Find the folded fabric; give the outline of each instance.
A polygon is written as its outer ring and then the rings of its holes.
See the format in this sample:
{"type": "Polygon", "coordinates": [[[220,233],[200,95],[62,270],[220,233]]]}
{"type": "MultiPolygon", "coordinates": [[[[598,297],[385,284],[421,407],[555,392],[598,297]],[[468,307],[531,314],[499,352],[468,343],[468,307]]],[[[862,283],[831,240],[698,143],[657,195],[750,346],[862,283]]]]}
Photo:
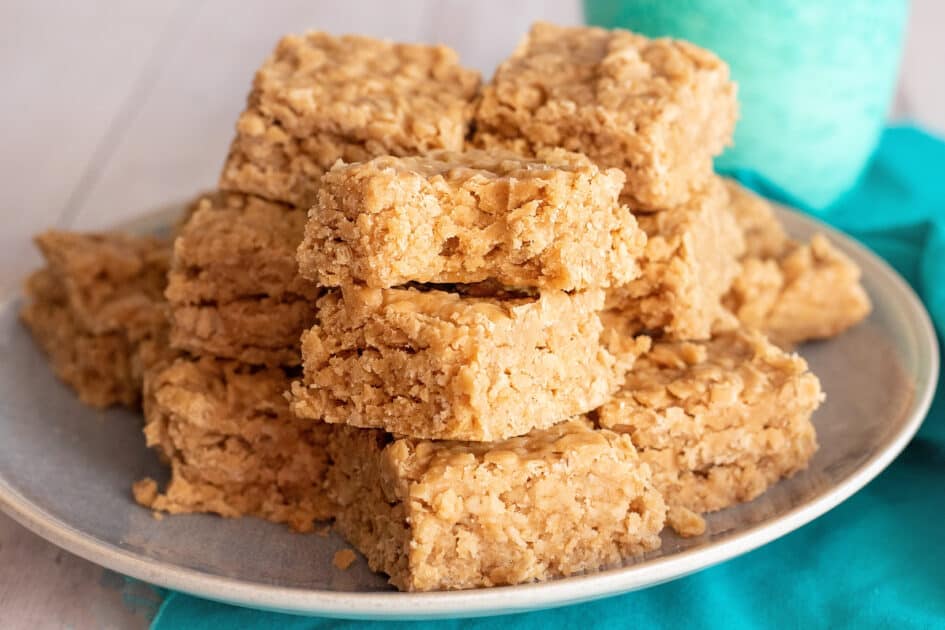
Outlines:
{"type": "MultiPolygon", "coordinates": [[[[796,627],[869,627],[924,628],[945,626],[945,545],[941,544],[940,525],[945,509],[945,397],[941,381],[930,415],[906,451],[872,483],[833,511],[791,534],[756,551],[694,575],[642,591],[570,607],[502,617],[428,622],[375,623],[378,628],[513,628],[523,630],[557,627],[723,628],[796,627]]],[[[913,127],[886,129],[871,165],[857,186],[818,217],[846,231],[890,262],[912,285],[929,308],[940,336],[945,335],[945,143],[913,127]]],[[[367,622],[298,617],[234,607],[171,592],[153,623],[154,629],[289,628],[362,628],[376,625],[367,622]]],[[[796,201],[749,173],[738,173],[739,180],[769,196],[794,205],[796,201]]]]}

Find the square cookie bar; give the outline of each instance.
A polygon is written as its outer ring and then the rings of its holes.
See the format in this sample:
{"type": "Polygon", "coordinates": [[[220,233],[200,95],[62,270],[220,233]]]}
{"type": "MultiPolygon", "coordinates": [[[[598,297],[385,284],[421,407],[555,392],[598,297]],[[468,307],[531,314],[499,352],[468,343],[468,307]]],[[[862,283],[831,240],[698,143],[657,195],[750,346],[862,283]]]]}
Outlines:
{"type": "Polygon", "coordinates": [[[146,440],[171,467],[171,480],[161,492],[153,479],[143,479],[134,485],[135,499],[152,510],[173,513],[209,512],[228,517],[251,515],[286,524],[299,531],[310,531],[315,521],[332,517],[333,509],[324,487],[329,462],[326,446],[335,428],[323,423],[297,419],[290,411],[284,396],[291,379],[282,368],[254,367],[232,361],[203,357],[197,359],[183,358],[146,374],[144,403],[146,440]]]}
{"type": "Polygon", "coordinates": [[[727,209],[728,195],[719,178],[712,178],[705,188],[695,193],[687,204],[657,213],[638,215],[639,224],[647,234],[647,243],[641,262],[641,276],[627,284],[607,291],[607,309],[611,314],[625,320],[627,330],[652,332],[669,339],[705,339],[709,337],[716,322],[725,315],[721,300],[739,271],[738,258],[744,247],[741,232],[727,209]]]}
{"type": "Polygon", "coordinates": [[[531,582],[619,565],[621,560],[659,547],[665,512],[664,500],[651,485],[649,469],[641,464],[628,436],[594,429],[584,420],[572,420],[499,443],[444,442],[392,437],[380,431],[343,428],[329,446],[335,464],[329,474],[329,490],[337,506],[336,528],[366,556],[371,569],[386,572],[395,586],[406,591],[461,589],[531,582]]]}
{"type": "Polygon", "coordinates": [[[116,233],[82,233],[51,231],[38,235],[36,242],[48,265],[30,276],[25,285],[26,302],[21,311],[21,318],[49,358],[56,375],[73,389],[84,403],[97,407],[105,407],[115,404],[136,406],[140,397],[143,364],[160,355],[152,347],[159,338],[162,344],[166,337],[166,319],[163,295],[170,255],[170,245],[161,239],[116,233]]]}
{"type": "Polygon", "coordinates": [[[198,354],[206,354],[264,365],[297,365],[299,361],[299,337],[314,321],[314,303],[321,290],[298,274],[296,250],[302,238],[306,219],[305,211],[285,205],[269,202],[255,196],[231,193],[216,193],[196,200],[190,219],[182,226],[174,246],[174,255],[166,294],[170,305],[171,341],[174,346],[198,354]]]}
{"type": "Polygon", "coordinates": [[[349,287],[326,294],[318,303],[318,323],[302,337],[304,377],[292,385],[292,408],[299,416],[425,438],[492,441],[527,433],[530,429],[545,427],[603,404],[618,387],[636,355],[647,348],[649,339],[629,340],[625,347],[607,349],[601,342],[602,325],[598,313],[604,301],[600,290],[577,293],[546,292],[537,297],[513,294],[488,297],[439,290],[395,289],[368,289],[349,287]]]}
{"type": "Polygon", "coordinates": [[[600,170],[584,156],[559,150],[539,151],[539,159],[525,159],[503,151],[435,152],[422,157],[382,157],[360,164],[338,165],[324,176],[318,200],[312,210],[298,257],[302,274],[322,286],[339,286],[352,283],[381,288],[413,282],[434,283],[474,283],[491,279],[511,286],[574,290],[624,284],[639,275],[637,260],[645,246],[645,236],[628,208],[617,201],[625,177],[618,169],[600,170]]]}
{"type": "Polygon", "coordinates": [[[338,160],[361,161],[380,155],[409,155],[437,149],[461,150],[471,117],[471,103],[479,84],[479,73],[460,66],[455,52],[447,47],[396,43],[357,36],[336,37],[320,32],[309,32],[303,35],[284,37],[256,74],[247,105],[236,125],[237,132],[220,179],[220,188],[255,194],[307,209],[314,200],[320,176],[338,160]]]}
{"type": "Polygon", "coordinates": [[[736,89],[726,64],[713,54],[681,40],[651,39],[625,31],[586,27],[562,27],[537,22],[515,52],[499,66],[492,81],[485,86],[476,110],[474,143],[483,148],[505,147],[528,154],[545,147],[561,147],[587,155],[602,167],[617,167],[626,173],[624,193],[638,209],[664,209],[686,202],[693,190],[701,188],[712,175],[712,160],[731,140],[737,114],[736,89]]]}
{"type": "Polygon", "coordinates": [[[791,347],[803,341],[833,337],[868,317],[872,307],[868,296],[860,281],[861,271],[852,260],[840,251],[822,234],[815,234],[807,244],[789,239],[774,214],[772,204],[732,181],[727,181],[732,201],[731,210],[745,236],[747,251],[741,262],[741,269],[723,303],[743,325],[763,330],[776,343],[784,347],[791,347]]]}
{"type": "Polygon", "coordinates": [[[757,331],[738,331],[720,334],[705,342],[656,342],[650,352],[639,358],[620,392],[598,410],[596,415],[601,426],[630,435],[642,461],[650,465],[654,483],[671,507],[699,513],[709,512],[754,499],[775,482],[804,468],[818,446],[811,416],[823,399],[819,381],[801,357],[781,351],[757,331]]]}

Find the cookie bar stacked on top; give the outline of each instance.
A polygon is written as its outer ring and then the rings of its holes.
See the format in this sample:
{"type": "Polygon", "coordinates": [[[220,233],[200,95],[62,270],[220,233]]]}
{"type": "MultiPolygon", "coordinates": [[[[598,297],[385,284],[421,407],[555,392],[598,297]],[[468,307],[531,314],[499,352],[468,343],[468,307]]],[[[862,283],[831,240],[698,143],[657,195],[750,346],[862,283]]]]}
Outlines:
{"type": "Polygon", "coordinates": [[[137,499],[156,511],[256,515],[306,531],[325,518],[401,590],[459,589],[535,581],[613,566],[659,546],[665,524],[683,535],[699,535],[705,527],[701,514],[753,499],[778,480],[805,467],[817,446],[811,415],[823,399],[819,382],[801,358],[778,347],[834,335],[864,318],[870,308],[856,266],[819,235],[805,245],[788,239],[769,203],[712,172],[712,159],[730,142],[737,111],[735,88],[721,59],[688,43],[600,29],[537,24],[486,85],[447,48],[312,33],[284,38],[257,73],[216,191],[199,197],[187,212],[172,244],[128,236],[47,235],[39,240],[50,265],[30,279],[23,317],[47,351],[58,374],[92,404],[143,401],[146,440],[171,467],[168,485],[145,479],[134,485],[137,499]]]}
{"type": "Polygon", "coordinates": [[[540,159],[471,150],[463,153],[437,152],[414,158],[381,157],[364,163],[336,166],[324,179],[298,254],[302,274],[323,286],[336,285],[319,301],[316,325],[302,337],[304,377],[293,389],[293,409],[309,418],[373,428],[418,438],[487,441],[514,437],[594,409],[609,398],[636,354],[634,344],[607,349],[600,341],[604,288],[636,277],[645,237],[629,210],[617,201],[624,176],[616,169],[602,171],[583,156],[556,151],[540,159]]]}
{"type": "Polygon", "coordinates": [[[652,39],[623,30],[558,26],[537,22],[510,57],[500,64],[491,82],[484,88],[476,110],[474,143],[484,147],[507,147],[527,154],[546,147],[562,147],[585,154],[603,167],[621,169],[626,175],[624,192],[636,208],[659,210],[684,204],[712,178],[712,158],[730,144],[737,116],[736,85],[730,80],[728,66],[712,53],[680,40],[652,39]]]}
{"type": "Polygon", "coordinates": [[[515,583],[598,569],[657,546],[666,508],[628,438],[598,427],[586,415],[610,399],[637,357],[650,346],[647,338],[610,339],[603,334],[604,290],[637,277],[646,237],[627,207],[618,200],[625,176],[618,169],[600,169],[584,156],[555,149],[527,158],[500,151],[468,150],[405,158],[383,157],[361,163],[338,165],[324,176],[299,251],[300,273],[328,289],[318,303],[316,324],[302,336],[303,375],[291,388],[292,409],[300,416],[345,426],[329,446],[335,463],[328,477],[339,530],[401,589],[420,590],[515,583]]]}
{"type": "Polygon", "coordinates": [[[297,417],[284,396],[301,363],[300,335],[316,322],[316,302],[325,290],[300,275],[295,253],[303,236],[309,202],[317,190],[321,174],[338,160],[357,160],[390,153],[410,154],[435,148],[460,149],[468,126],[470,101],[478,85],[478,74],[459,66],[454,52],[444,47],[395,44],[359,37],[332,37],[320,32],[283,38],[257,75],[220,178],[220,190],[199,199],[175,242],[167,290],[171,345],[187,353],[171,365],[151,373],[145,384],[146,440],[171,461],[171,480],[163,492],[149,479],[135,487],[139,500],[154,509],[172,512],[209,511],[228,516],[253,514],[306,530],[334,513],[324,486],[328,465],[327,444],[334,430],[330,425],[297,417]]]}

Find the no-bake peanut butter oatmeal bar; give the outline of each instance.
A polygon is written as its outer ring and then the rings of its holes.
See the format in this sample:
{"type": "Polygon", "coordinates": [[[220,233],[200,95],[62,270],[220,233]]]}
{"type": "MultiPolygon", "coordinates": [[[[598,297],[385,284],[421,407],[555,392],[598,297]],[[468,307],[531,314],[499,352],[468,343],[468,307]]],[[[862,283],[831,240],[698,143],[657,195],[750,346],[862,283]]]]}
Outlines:
{"type": "Polygon", "coordinates": [[[860,281],[861,272],[857,265],[839,250],[822,234],[815,234],[807,244],[789,239],[775,216],[772,204],[731,180],[726,180],[731,199],[730,210],[743,232],[747,247],[739,272],[723,302],[743,325],[763,330],[773,341],[785,347],[791,347],[803,341],[833,337],[865,319],[871,311],[871,302],[860,281]]]}
{"type": "Polygon", "coordinates": [[[307,209],[314,201],[321,175],[340,159],[348,162],[363,161],[379,155],[411,155],[437,149],[461,150],[471,117],[471,103],[479,85],[479,73],[459,65],[456,53],[448,47],[396,43],[352,35],[337,37],[315,31],[284,37],[256,74],[246,108],[237,123],[237,133],[221,175],[220,188],[254,194],[307,209]]]}
{"type": "MultiPolygon", "coordinates": [[[[215,192],[199,196],[174,227],[174,241],[141,236],[50,232],[37,237],[47,265],[28,279],[22,317],[60,376],[88,405],[143,405],[145,441],[170,469],[167,483],[148,478],[133,483],[134,498],[157,515],[197,512],[261,517],[306,533],[327,520],[399,589],[413,591],[464,589],[540,581],[615,567],[660,546],[664,525],[687,537],[706,530],[704,514],[753,499],[779,480],[805,468],[818,447],[812,415],[824,399],[820,383],[802,358],[779,347],[837,334],[865,318],[871,308],[856,265],[820,234],[803,244],[788,237],[770,202],[713,173],[711,160],[730,142],[737,113],[736,89],[722,60],[695,45],[622,31],[537,24],[481,91],[478,72],[462,67],[452,49],[314,32],[283,38],[257,73],[215,192]]],[[[354,555],[348,548],[334,557],[338,570],[349,567],[354,555]]]]}
{"type": "Polygon", "coordinates": [[[574,293],[544,292],[537,296],[481,297],[437,290],[397,289],[368,289],[349,287],[326,294],[318,303],[318,324],[302,336],[304,377],[292,385],[292,409],[300,416],[423,438],[492,441],[523,434],[591,410],[606,402],[622,381],[637,354],[647,348],[649,339],[631,340],[625,346],[605,348],[601,341],[602,324],[597,313],[603,305],[602,290],[574,293]]]}
{"type": "Polygon", "coordinates": [[[230,358],[253,364],[276,365],[299,365],[299,336],[314,323],[314,304],[322,290],[299,275],[295,254],[304,232],[306,213],[290,206],[270,202],[255,196],[231,193],[217,193],[198,198],[188,221],[183,225],[174,246],[174,255],[166,294],[170,305],[171,341],[174,346],[194,353],[230,358]]]}
{"type": "Polygon", "coordinates": [[[627,31],[585,27],[564,27],[538,22],[511,56],[500,65],[491,82],[484,87],[476,109],[474,144],[484,148],[504,147],[528,154],[545,147],[560,147],[586,154],[601,166],[621,168],[626,174],[624,191],[637,209],[664,209],[683,203],[712,176],[712,160],[731,140],[737,114],[736,91],[726,64],[713,54],[686,42],[667,39],[650,39],[627,31]]]}
{"type": "Polygon", "coordinates": [[[741,330],[720,334],[705,342],[657,342],[649,352],[638,359],[620,391],[595,413],[601,426],[630,436],[642,460],[652,468],[653,482],[671,508],[678,507],[697,513],[716,511],[757,497],[775,482],[806,467],[817,446],[815,430],[810,418],[823,399],[819,381],[800,356],[782,351],[757,331],[741,330]]]}
{"type": "Polygon", "coordinates": [[[610,313],[625,320],[628,330],[653,332],[670,339],[707,339],[717,321],[725,315],[721,300],[730,287],[739,270],[738,258],[744,248],[742,234],[727,208],[729,200],[725,186],[714,176],[703,189],[696,192],[685,205],[655,213],[638,215],[639,224],[647,234],[647,243],[640,263],[641,276],[631,282],[608,291],[606,307],[610,313]]]}
{"type": "Polygon", "coordinates": [[[472,443],[393,438],[382,432],[344,427],[330,443],[330,454],[336,463],[329,473],[329,491],[337,506],[336,528],[366,556],[371,569],[386,572],[395,586],[408,591],[473,588],[536,581],[620,565],[622,560],[659,547],[666,506],[650,482],[649,468],[641,464],[628,436],[593,428],[586,420],[574,419],[499,443],[472,443]]]}
{"type": "Polygon", "coordinates": [[[625,176],[617,169],[600,170],[584,156],[555,149],[539,152],[538,159],[524,159],[502,151],[435,152],[422,157],[383,157],[359,164],[336,166],[323,177],[317,203],[312,209],[298,257],[302,273],[318,285],[335,286],[352,283],[384,288],[412,282],[439,283],[474,283],[491,279],[513,286],[573,290],[621,285],[635,278],[639,272],[637,261],[645,246],[645,236],[627,207],[617,201],[625,176]]]}
{"type": "Polygon", "coordinates": [[[116,405],[137,406],[140,398],[142,370],[155,355],[151,346],[158,338],[166,344],[166,319],[163,295],[170,255],[170,246],[164,239],[132,236],[118,233],[84,234],[61,231],[48,231],[35,238],[47,265],[29,277],[25,287],[26,302],[20,316],[48,357],[57,376],[72,388],[84,403],[97,407],[116,405]]]}
{"type": "Polygon", "coordinates": [[[146,440],[171,467],[171,479],[162,492],[154,480],[144,479],[134,485],[135,499],[155,511],[173,513],[210,512],[229,517],[251,515],[288,524],[297,531],[312,531],[314,521],[330,518],[334,510],[326,494],[325,479],[329,465],[327,444],[336,428],[322,423],[294,417],[283,394],[289,388],[290,376],[281,368],[256,367],[226,360],[205,357],[180,359],[146,373],[144,404],[146,440]]]}

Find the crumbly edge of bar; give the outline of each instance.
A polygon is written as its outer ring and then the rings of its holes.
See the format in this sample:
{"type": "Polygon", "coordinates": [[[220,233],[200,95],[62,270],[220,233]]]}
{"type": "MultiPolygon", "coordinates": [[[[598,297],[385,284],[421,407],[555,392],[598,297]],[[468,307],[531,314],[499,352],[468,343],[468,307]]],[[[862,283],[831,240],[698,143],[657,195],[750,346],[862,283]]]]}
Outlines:
{"type": "Polygon", "coordinates": [[[383,146],[354,142],[326,133],[317,133],[303,139],[291,137],[274,125],[257,129],[257,123],[245,123],[244,119],[251,114],[245,113],[237,124],[238,134],[232,143],[219,180],[219,187],[224,190],[251,194],[306,209],[316,201],[321,177],[339,160],[346,162],[360,162],[389,153],[383,146]]]}
{"type": "Polygon", "coordinates": [[[144,507],[151,509],[156,515],[164,513],[173,514],[209,513],[228,518],[253,516],[277,523],[283,523],[295,531],[302,533],[312,532],[315,528],[315,522],[332,518],[332,512],[326,511],[322,500],[314,493],[315,497],[288,495],[268,484],[233,483],[223,484],[208,483],[200,478],[199,472],[194,475],[182,469],[177,459],[172,464],[171,479],[162,492],[154,479],[146,477],[133,484],[132,491],[135,501],[144,507]]]}
{"type": "Polygon", "coordinates": [[[48,358],[56,376],[74,390],[82,402],[93,407],[102,408],[117,404],[133,407],[138,404],[140,385],[134,377],[132,365],[133,346],[124,334],[117,332],[92,334],[83,328],[69,307],[63,290],[49,270],[45,269],[32,274],[26,284],[27,301],[20,310],[20,317],[48,358]]]}
{"type": "Polygon", "coordinates": [[[260,368],[204,356],[198,360],[184,359],[148,372],[145,384],[145,434],[147,441],[171,466],[171,479],[162,493],[154,481],[145,479],[135,485],[138,501],[154,510],[175,513],[208,511],[227,516],[254,515],[278,522],[286,522],[299,531],[310,531],[314,521],[332,517],[334,511],[324,486],[329,464],[327,445],[334,429],[324,424],[301,420],[292,415],[283,396],[291,377],[280,368],[260,368]]]}
{"type": "Polygon", "coordinates": [[[391,437],[381,431],[341,426],[329,446],[329,453],[334,463],[329,471],[327,485],[329,496],[336,506],[335,527],[344,538],[365,556],[372,571],[387,572],[395,586],[402,590],[408,590],[409,571],[406,550],[409,545],[410,529],[404,504],[388,498],[383,485],[383,463],[380,454],[391,437]]]}
{"type": "Polygon", "coordinates": [[[246,363],[272,366],[281,365],[291,366],[300,364],[299,339],[303,331],[310,327],[315,319],[315,305],[308,300],[300,299],[287,301],[270,298],[250,298],[226,302],[191,305],[174,305],[170,310],[171,331],[170,342],[173,347],[200,355],[205,354],[238,360],[246,363]]]}
{"type": "Polygon", "coordinates": [[[300,416],[430,438],[487,441],[523,434],[597,407],[608,399],[649,340],[605,347],[601,339],[602,328],[596,310],[602,302],[602,294],[543,294],[541,298],[507,301],[465,298],[452,294],[395,289],[330,293],[319,302],[319,323],[301,338],[305,375],[292,386],[293,409],[300,416]]]}
{"type": "Polygon", "coordinates": [[[816,433],[809,419],[823,398],[819,383],[800,356],[784,353],[756,331],[738,331],[721,334],[706,343],[657,343],[649,354],[639,359],[621,391],[595,414],[602,426],[630,435],[641,456],[653,469],[654,482],[671,505],[680,505],[697,513],[725,508],[737,500],[750,500],[769,484],[806,466],[816,447],[816,433]],[[738,482],[726,492],[712,477],[723,475],[738,482]]]}
{"type": "Polygon", "coordinates": [[[571,290],[622,284],[638,275],[637,261],[646,239],[629,210],[617,202],[623,176],[616,169],[602,172],[584,157],[557,150],[542,153],[542,161],[520,159],[511,154],[438,152],[419,158],[382,157],[363,164],[338,165],[325,175],[299,254],[301,272],[318,284],[337,286],[354,282],[386,288],[408,282],[476,282],[491,279],[511,285],[571,290]]]}
{"type": "Polygon", "coordinates": [[[653,472],[653,482],[669,505],[682,507],[696,514],[718,511],[756,498],[782,479],[788,478],[805,468],[818,448],[815,429],[808,415],[801,414],[793,418],[786,426],[768,427],[758,432],[745,431],[741,432],[733,431],[727,436],[718,436],[744,445],[745,452],[728,455],[697,470],[678,465],[674,468],[666,460],[674,459],[671,454],[654,449],[640,449],[641,461],[646,462],[653,472]]]}
{"type": "Polygon", "coordinates": [[[216,193],[203,196],[195,203],[196,209],[180,230],[174,245],[174,254],[166,292],[168,300],[173,303],[197,304],[206,301],[225,301],[254,296],[280,298],[285,295],[315,300],[318,289],[299,276],[296,250],[302,238],[307,217],[305,210],[266,201],[255,196],[232,193],[216,193]]]}
{"type": "Polygon", "coordinates": [[[871,300],[860,282],[860,268],[820,234],[816,234],[808,244],[791,243],[787,245],[784,255],[777,259],[747,258],[742,261],[740,273],[723,301],[725,305],[744,325],[763,329],[778,345],[789,348],[804,341],[833,337],[864,320],[872,310],[871,300]]]}
{"type": "Polygon", "coordinates": [[[163,355],[155,346],[166,337],[167,323],[163,292],[170,251],[169,244],[164,239],[114,232],[92,233],[49,231],[37,236],[36,242],[47,262],[46,266],[29,277],[24,288],[26,299],[20,316],[47,355],[57,376],[75,390],[84,403],[101,408],[119,404],[134,408],[140,400],[142,366],[163,355]]]}
{"type": "Polygon", "coordinates": [[[742,233],[745,244],[744,257],[767,259],[782,257],[791,246],[791,242],[783,226],[774,213],[774,204],[746,188],[733,179],[722,177],[730,199],[728,208],[742,233]]]}
{"type": "Polygon", "coordinates": [[[691,204],[662,212],[637,217],[649,237],[641,263],[641,277],[625,285],[608,291],[607,308],[614,316],[624,318],[629,329],[639,332],[653,332],[670,339],[706,339],[710,337],[715,323],[725,315],[721,299],[729,289],[739,271],[738,258],[744,247],[742,236],[734,220],[726,210],[727,195],[717,178],[691,204]]]}
{"type": "Polygon", "coordinates": [[[68,307],[82,327],[91,333],[121,332],[133,339],[148,335],[154,327],[163,325],[163,312],[156,306],[163,302],[163,294],[170,257],[170,246],[168,242],[157,237],[139,236],[117,232],[86,233],[51,230],[36,236],[35,240],[52,273],[60,284],[68,307]]]}
{"type": "Polygon", "coordinates": [[[649,484],[647,467],[640,467],[629,439],[611,432],[592,430],[585,422],[573,421],[498,444],[470,444],[399,439],[389,443],[379,434],[347,429],[344,435],[357,444],[352,448],[344,438],[332,446],[352,460],[339,467],[333,488],[339,501],[338,528],[367,555],[371,567],[389,573],[392,583],[404,590],[456,589],[527,582],[600,569],[619,564],[624,559],[658,547],[665,514],[663,499],[649,484]],[[597,483],[585,483],[592,475],[597,483]]]}

